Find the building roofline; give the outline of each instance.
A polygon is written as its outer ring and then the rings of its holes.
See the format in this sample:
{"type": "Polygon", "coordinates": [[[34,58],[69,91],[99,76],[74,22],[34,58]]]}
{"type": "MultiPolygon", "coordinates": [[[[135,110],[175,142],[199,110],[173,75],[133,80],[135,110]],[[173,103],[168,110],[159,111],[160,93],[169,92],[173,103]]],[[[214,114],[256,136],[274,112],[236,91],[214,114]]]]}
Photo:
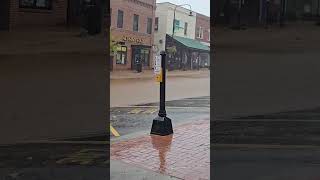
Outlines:
{"type": "MultiPolygon", "coordinates": [[[[204,16],[208,18],[210,18],[210,16],[205,15],[196,11],[192,10],[192,12],[195,12],[197,16],[198,14],[204,16]]],[[[178,5],[170,2],[159,2],[161,3],[156,3],[156,5],[159,4],[165,4],[178,5]]],[[[190,10],[184,7],[179,7],[185,9],[186,10],[190,10]]]]}

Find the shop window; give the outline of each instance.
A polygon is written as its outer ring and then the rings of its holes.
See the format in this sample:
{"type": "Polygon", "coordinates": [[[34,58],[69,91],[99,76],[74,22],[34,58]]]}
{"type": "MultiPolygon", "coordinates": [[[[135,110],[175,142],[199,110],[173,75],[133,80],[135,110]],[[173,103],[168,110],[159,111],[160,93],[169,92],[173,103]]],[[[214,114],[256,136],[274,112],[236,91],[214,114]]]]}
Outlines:
{"type": "Polygon", "coordinates": [[[148,18],[147,23],[147,32],[148,34],[152,34],[152,18],[148,18]]]}
{"type": "Polygon", "coordinates": [[[19,2],[19,6],[20,8],[24,8],[41,9],[48,9],[48,10],[52,9],[52,0],[20,0],[19,2]]]}
{"type": "Polygon", "coordinates": [[[117,26],[117,28],[123,28],[123,20],[124,12],[120,10],[118,10],[117,26]]]}
{"type": "Polygon", "coordinates": [[[127,48],[126,46],[122,46],[117,48],[116,60],[116,64],[126,64],[127,54],[127,48]]]}
{"type": "Polygon", "coordinates": [[[133,31],[139,31],[139,15],[134,14],[133,21],[133,31]]]}
{"type": "Polygon", "coordinates": [[[158,28],[159,24],[159,17],[156,17],[155,20],[155,29],[153,30],[158,31],[159,26],[158,28]]]}

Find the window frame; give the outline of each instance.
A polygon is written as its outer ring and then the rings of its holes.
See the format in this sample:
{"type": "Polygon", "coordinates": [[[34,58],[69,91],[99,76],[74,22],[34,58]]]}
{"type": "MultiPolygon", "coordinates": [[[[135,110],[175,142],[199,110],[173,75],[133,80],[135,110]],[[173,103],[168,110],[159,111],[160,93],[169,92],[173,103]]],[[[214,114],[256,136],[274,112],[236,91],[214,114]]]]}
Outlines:
{"type": "Polygon", "coordinates": [[[119,47],[121,50],[119,51],[117,51],[115,61],[116,59],[116,64],[119,65],[126,65],[127,63],[127,58],[128,50],[127,46],[121,46],[119,47]],[[120,55],[121,63],[119,63],[118,56],[119,55],[120,55]],[[122,64],[122,58],[124,55],[124,60],[122,64]],[[124,51],[122,51],[122,49],[123,48],[127,49],[124,51]]]}
{"type": "Polygon", "coordinates": [[[139,15],[135,14],[133,16],[133,31],[135,32],[139,32],[139,15]],[[137,22],[134,21],[137,20],[137,22]]]}
{"type": "Polygon", "coordinates": [[[155,25],[154,30],[157,31],[159,30],[159,17],[155,17],[155,25]]]}
{"type": "Polygon", "coordinates": [[[184,35],[187,36],[188,24],[189,23],[185,22],[184,27],[184,35]]]}
{"type": "Polygon", "coordinates": [[[152,34],[152,30],[153,26],[152,27],[153,23],[153,22],[152,18],[147,18],[147,34],[152,34]]]}
{"type": "Polygon", "coordinates": [[[19,0],[19,8],[29,9],[33,9],[46,10],[52,10],[53,6],[53,0],[44,0],[49,2],[47,3],[50,4],[46,7],[38,7],[36,4],[38,0],[31,0],[33,1],[33,5],[31,6],[26,5],[22,5],[22,1],[24,0],[19,0]]]}
{"type": "Polygon", "coordinates": [[[118,8],[117,15],[117,28],[123,28],[124,20],[123,22],[124,18],[124,11],[123,11],[119,9],[118,8]],[[119,17],[121,16],[119,16],[122,12],[122,17],[121,15],[122,18],[120,23],[120,18],[119,17]]]}

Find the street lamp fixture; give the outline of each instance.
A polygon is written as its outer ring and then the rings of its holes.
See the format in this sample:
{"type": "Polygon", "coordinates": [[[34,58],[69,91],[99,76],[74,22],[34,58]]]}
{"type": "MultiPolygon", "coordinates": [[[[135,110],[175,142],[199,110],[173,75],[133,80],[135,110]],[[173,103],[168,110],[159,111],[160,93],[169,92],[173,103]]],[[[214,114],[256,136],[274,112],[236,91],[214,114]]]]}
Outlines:
{"type": "Polygon", "coordinates": [[[189,6],[190,9],[189,16],[193,16],[192,9],[190,4],[182,4],[180,5],[175,5],[174,12],[173,25],[172,38],[173,38],[175,30],[175,25],[176,15],[176,11],[178,7],[189,6]]]}

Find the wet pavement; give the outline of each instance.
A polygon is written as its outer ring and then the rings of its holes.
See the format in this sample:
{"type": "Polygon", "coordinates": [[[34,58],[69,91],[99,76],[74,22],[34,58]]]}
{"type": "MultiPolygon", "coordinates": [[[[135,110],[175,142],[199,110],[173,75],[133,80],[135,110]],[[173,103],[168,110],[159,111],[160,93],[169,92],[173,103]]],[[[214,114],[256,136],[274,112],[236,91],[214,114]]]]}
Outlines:
{"type": "Polygon", "coordinates": [[[211,178],[210,177],[210,118],[208,118],[199,120],[179,126],[174,127],[174,134],[169,136],[161,136],[147,135],[125,141],[118,142],[111,144],[111,160],[118,160],[134,166],[138,167],[162,174],[174,177],[179,179],[192,180],[203,180],[211,178]]]}
{"type": "Polygon", "coordinates": [[[214,77],[213,102],[212,106],[214,110],[212,125],[213,150],[212,175],[214,180],[315,180],[320,179],[320,155],[320,136],[319,95],[320,87],[318,80],[320,76],[319,65],[319,28],[314,26],[305,23],[295,26],[289,25],[284,28],[273,28],[269,30],[250,28],[245,31],[232,31],[216,32],[216,49],[215,64],[213,68],[214,77]]]}
{"type": "Polygon", "coordinates": [[[14,180],[12,179],[21,180],[53,180],[60,179],[77,180],[81,179],[85,180],[98,179],[104,180],[110,175],[105,171],[109,164],[108,155],[109,151],[108,144],[104,143],[96,144],[82,144],[56,143],[42,144],[39,143],[35,144],[24,144],[9,146],[0,146],[0,180],[14,180]]]}
{"type": "Polygon", "coordinates": [[[168,101],[166,103],[167,116],[172,119],[174,134],[170,136],[158,136],[150,135],[151,128],[153,119],[158,115],[158,103],[147,103],[126,107],[119,107],[111,108],[111,123],[119,132],[123,136],[128,138],[123,138],[112,137],[113,142],[111,146],[111,173],[120,172],[122,166],[125,170],[119,174],[113,176],[113,179],[127,179],[131,175],[138,174],[140,179],[157,179],[161,180],[168,179],[187,179],[185,180],[209,179],[210,171],[210,102],[210,96],[202,96],[198,97],[188,98],[183,99],[168,101]],[[127,166],[134,168],[139,168],[138,172],[144,171],[146,174],[137,173],[136,170],[128,170],[127,166]],[[122,165],[119,167],[118,162],[127,164],[126,166],[122,165]],[[141,134],[135,135],[136,132],[142,132],[141,134]],[[113,167],[112,162],[115,162],[115,167],[113,167]],[[149,173],[154,173],[158,174],[157,176],[149,173]]]}
{"type": "Polygon", "coordinates": [[[214,180],[234,180],[232,179],[241,180],[316,180],[320,179],[320,147],[299,147],[299,148],[287,146],[280,146],[276,148],[267,145],[264,147],[257,147],[248,145],[244,145],[241,147],[234,146],[228,147],[218,146],[217,148],[214,144],[212,148],[214,154],[211,173],[214,180]]]}
{"type": "MultiPolygon", "coordinates": [[[[125,135],[136,132],[143,131],[150,131],[153,119],[157,116],[159,109],[158,103],[148,103],[134,106],[122,107],[115,107],[110,109],[110,120],[112,125],[121,135],[125,135]]],[[[195,121],[198,119],[194,117],[208,116],[210,112],[210,96],[205,96],[203,97],[191,98],[169,101],[166,102],[166,108],[168,117],[172,119],[173,126],[191,121],[195,121]]]]}

